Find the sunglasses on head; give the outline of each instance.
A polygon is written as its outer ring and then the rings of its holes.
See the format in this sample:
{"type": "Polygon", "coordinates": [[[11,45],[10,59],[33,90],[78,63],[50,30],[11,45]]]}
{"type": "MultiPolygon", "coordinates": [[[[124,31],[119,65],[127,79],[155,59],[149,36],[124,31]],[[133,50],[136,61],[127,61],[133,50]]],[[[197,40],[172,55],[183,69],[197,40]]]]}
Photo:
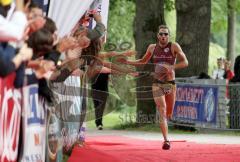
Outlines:
{"type": "Polygon", "coordinates": [[[161,36],[164,36],[162,35],[167,36],[170,35],[168,33],[164,33],[160,32],[161,33],[157,33],[161,36]]]}

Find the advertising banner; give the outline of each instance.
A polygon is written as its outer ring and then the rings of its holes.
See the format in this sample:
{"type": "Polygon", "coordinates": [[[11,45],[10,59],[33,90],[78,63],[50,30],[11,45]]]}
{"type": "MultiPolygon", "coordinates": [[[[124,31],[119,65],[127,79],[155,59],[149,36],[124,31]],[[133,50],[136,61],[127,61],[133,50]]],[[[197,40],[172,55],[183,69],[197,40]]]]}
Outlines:
{"type": "Polygon", "coordinates": [[[33,85],[24,86],[22,91],[23,97],[22,118],[22,143],[21,154],[21,161],[24,162],[44,162],[45,160],[45,142],[46,130],[45,111],[43,107],[40,103],[39,105],[38,96],[38,84],[31,84],[33,85]]]}
{"type": "Polygon", "coordinates": [[[185,84],[183,85],[179,84],[177,85],[176,100],[173,117],[175,121],[176,120],[186,121],[193,122],[200,122],[211,123],[215,124],[216,122],[216,115],[218,104],[217,106],[218,100],[218,90],[217,86],[202,86],[204,85],[199,86],[195,85],[185,84]]]}
{"type": "Polygon", "coordinates": [[[16,162],[17,160],[18,155],[19,137],[20,130],[21,108],[21,94],[19,90],[14,89],[13,83],[15,78],[15,73],[13,73],[4,78],[4,79],[0,78],[0,162],[16,162]]]}

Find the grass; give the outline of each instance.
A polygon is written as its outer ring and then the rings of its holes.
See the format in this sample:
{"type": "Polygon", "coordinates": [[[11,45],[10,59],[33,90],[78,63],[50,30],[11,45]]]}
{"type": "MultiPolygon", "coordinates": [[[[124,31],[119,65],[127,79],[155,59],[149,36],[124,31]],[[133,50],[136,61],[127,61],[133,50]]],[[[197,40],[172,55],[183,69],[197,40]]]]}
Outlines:
{"type": "MultiPolygon", "coordinates": [[[[130,113],[113,112],[103,117],[103,124],[105,129],[121,130],[138,131],[145,131],[158,132],[160,131],[159,124],[148,124],[140,125],[135,123],[136,120],[135,119],[136,117],[134,113],[130,113]]],[[[173,127],[169,127],[169,132],[174,133],[193,133],[195,132],[189,130],[181,131],[183,130],[174,129],[173,127]]],[[[96,128],[94,119],[93,121],[88,121],[87,123],[87,127],[90,128],[96,128]]]]}
{"type": "Polygon", "coordinates": [[[63,162],[67,162],[69,157],[70,156],[64,155],[63,156],[63,162]]]}
{"type": "MultiPolygon", "coordinates": [[[[135,121],[135,117],[136,117],[134,113],[117,112],[113,112],[103,117],[103,121],[104,129],[122,130],[135,131],[143,131],[158,132],[160,131],[159,124],[136,124],[135,121]]],[[[191,127],[187,127],[171,125],[170,127],[169,125],[169,131],[170,133],[179,134],[196,134],[201,133],[214,134],[227,135],[231,135],[240,136],[240,131],[225,130],[215,129],[216,130],[210,129],[197,128],[191,127]]],[[[90,121],[88,122],[87,123],[87,127],[90,128],[96,128],[95,123],[95,121],[90,121]]]]}
{"type": "MultiPolygon", "coordinates": [[[[104,116],[103,119],[104,128],[112,129],[113,127],[117,125],[121,122],[120,116],[121,114],[119,113],[114,112],[110,113],[104,116]]],[[[87,127],[90,128],[96,128],[95,123],[95,122],[93,119],[92,121],[88,121],[87,123],[87,127]]]]}

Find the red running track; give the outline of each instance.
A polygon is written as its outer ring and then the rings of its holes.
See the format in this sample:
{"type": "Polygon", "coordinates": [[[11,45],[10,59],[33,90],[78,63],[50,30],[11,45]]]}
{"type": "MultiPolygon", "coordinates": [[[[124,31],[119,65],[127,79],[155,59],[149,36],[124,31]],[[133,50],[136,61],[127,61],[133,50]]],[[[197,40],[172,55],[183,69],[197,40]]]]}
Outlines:
{"type": "Polygon", "coordinates": [[[69,158],[68,162],[240,162],[240,145],[211,144],[201,144],[192,142],[182,141],[171,141],[171,149],[166,151],[161,149],[162,145],[162,141],[153,141],[143,140],[131,138],[120,136],[98,136],[96,137],[88,137],[86,142],[86,146],[82,148],[78,147],[75,147],[70,158],[69,158]]]}

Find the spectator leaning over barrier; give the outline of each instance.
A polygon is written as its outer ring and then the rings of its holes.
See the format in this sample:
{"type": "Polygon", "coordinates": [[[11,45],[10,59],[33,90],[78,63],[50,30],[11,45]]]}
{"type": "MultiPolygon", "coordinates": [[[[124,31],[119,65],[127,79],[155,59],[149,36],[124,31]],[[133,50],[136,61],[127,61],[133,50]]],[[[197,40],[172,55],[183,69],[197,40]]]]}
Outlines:
{"type": "Polygon", "coordinates": [[[26,27],[27,23],[26,17],[23,11],[24,6],[22,0],[16,0],[16,11],[12,14],[12,19],[8,21],[6,18],[9,8],[10,10],[11,0],[0,0],[0,67],[1,71],[0,72],[0,77],[4,77],[18,69],[22,63],[32,58],[32,50],[25,45],[25,44],[18,50],[15,49],[15,48],[8,44],[8,41],[12,41],[13,40],[18,41],[22,39],[25,27],[26,27]]]}

